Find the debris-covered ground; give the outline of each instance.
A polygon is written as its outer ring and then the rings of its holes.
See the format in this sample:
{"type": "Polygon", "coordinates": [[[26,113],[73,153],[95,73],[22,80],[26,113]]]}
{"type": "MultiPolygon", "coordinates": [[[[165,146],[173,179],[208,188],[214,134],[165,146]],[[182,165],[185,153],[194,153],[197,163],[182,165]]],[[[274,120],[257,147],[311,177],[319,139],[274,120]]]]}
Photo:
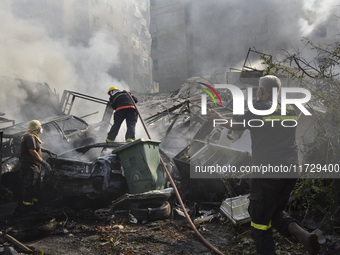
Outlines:
{"type": "MultiPolygon", "coordinates": [[[[17,216],[14,220],[20,223],[21,229],[15,227],[7,232],[18,239],[23,240],[26,246],[32,250],[34,254],[68,254],[72,255],[83,254],[213,254],[198,238],[192,230],[185,219],[174,219],[170,218],[163,220],[144,222],[137,222],[135,218],[127,212],[111,215],[107,214],[108,219],[100,219],[95,215],[94,210],[72,210],[68,208],[59,209],[45,208],[37,208],[24,216],[17,216]],[[25,223],[25,218],[34,217],[40,216],[40,222],[29,226],[25,223]],[[44,216],[46,220],[42,223],[44,216]]],[[[249,224],[234,225],[216,209],[211,211],[214,216],[207,221],[196,225],[200,233],[212,244],[225,254],[235,255],[240,254],[255,254],[253,242],[251,238],[249,224]]],[[[277,254],[282,254],[300,255],[307,254],[301,245],[292,240],[275,233],[277,254]]],[[[324,237],[323,248],[322,254],[339,254],[331,252],[337,244],[335,237],[324,237]]],[[[13,244],[2,238],[2,247],[13,244]]],[[[19,247],[13,246],[19,251],[19,247]]]]}

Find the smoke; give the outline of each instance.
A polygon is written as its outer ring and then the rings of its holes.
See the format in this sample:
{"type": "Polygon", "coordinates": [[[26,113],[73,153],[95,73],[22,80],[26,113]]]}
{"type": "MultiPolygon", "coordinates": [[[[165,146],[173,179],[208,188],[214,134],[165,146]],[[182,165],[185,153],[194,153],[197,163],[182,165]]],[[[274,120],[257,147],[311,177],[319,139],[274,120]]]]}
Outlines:
{"type": "MultiPolygon", "coordinates": [[[[93,96],[107,99],[107,89],[113,84],[123,89],[129,89],[128,85],[123,81],[118,81],[113,77],[109,75],[109,69],[120,65],[119,52],[119,46],[112,34],[104,29],[97,32],[89,39],[87,45],[72,45],[66,38],[58,38],[50,36],[51,32],[45,27],[43,23],[35,20],[24,19],[14,15],[11,11],[11,2],[0,1],[0,51],[0,77],[5,78],[7,82],[1,82],[0,108],[0,112],[6,112],[6,117],[21,121],[31,117],[22,115],[21,110],[25,101],[32,99],[26,91],[18,86],[22,80],[33,82],[46,83],[60,95],[64,89],[75,91],[93,96]]],[[[35,111],[36,118],[43,114],[44,107],[40,107],[41,114],[35,111]]],[[[39,96],[39,90],[34,93],[39,96]]]]}
{"type": "MultiPolygon", "coordinates": [[[[323,30],[321,34],[318,35],[321,37],[327,37],[327,29],[332,36],[335,28],[329,27],[336,24],[336,22],[332,24],[327,22],[334,18],[332,17],[339,8],[338,1],[334,0],[325,0],[321,1],[317,0],[304,0],[303,2],[302,9],[303,13],[301,18],[299,18],[299,24],[302,36],[309,36],[316,32],[319,28],[323,30]]],[[[337,34],[340,31],[336,31],[337,34]]]]}
{"type": "Polygon", "coordinates": [[[192,76],[208,74],[221,69],[242,67],[245,58],[249,48],[275,56],[283,50],[288,50],[295,49],[302,46],[301,42],[301,38],[305,36],[311,37],[317,42],[322,39],[324,41],[334,40],[334,34],[338,34],[337,28],[337,24],[334,13],[339,10],[335,0],[306,0],[300,1],[288,0],[283,2],[275,0],[238,1],[226,0],[202,1],[182,0],[183,4],[188,6],[186,14],[188,27],[187,32],[191,40],[189,44],[194,44],[195,48],[191,49],[192,62],[195,67],[195,72],[192,76]]]}
{"type": "MultiPolygon", "coordinates": [[[[194,70],[188,73],[193,76],[210,74],[216,70],[241,67],[249,47],[275,56],[282,49],[287,50],[298,47],[302,36],[310,36],[316,41],[321,40],[326,41],[332,39],[338,34],[337,19],[334,14],[339,8],[336,0],[304,0],[300,1],[288,0],[284,2],[276,0],[265,0],[243,1],[221,0],[208,1],[200,0],[177,0],[186,5],[185,18],[174,15],[164,15],[162,24],[175,23],[185,20],[187,38],[185,52],[181,52],[178,45],[184,41],[169,36],[166,41],[169,49],[175,58],[189,57],[194,70]],[[166,17],[173,19],[167,22],[166,17]]],[[[119,51],[119,44],[115,39],[113,33],[103,29],[91,36],[85,44],[75,44],[51,29],[57,30],[58,25],[48,27],[40,20],[34,20],[22,17],[26,9],[34,2],[5,0],[0,2],[0,69],[0,76],[10,78],[5,82],[1,82],[0,107],[0,112],[5,112],[7,117],[19,121],[30,116],[23,116],[21,102],[31,100],[32,95],[18,86],[21,82],[16,79],[49,84],[50,88],[60,94],[66,89],[106,99],[107,88],[113,85],[129,90],[128,84],[111,76],[110,69],[120,66],[119,51]],[[20,15],[12,13],[11,5],[15,2],[21,4],[26,3],[20,15]]],[[[181,72],[173,65],[173,72],[181,72]]],[[[83,111],[78,115],[83,115],[90,112],[83,111]]],[[[35,114],[40,115],[39,111],[35,109],[35,114]]],[[[159,23],[157,29],[162,29],[159,23]]],[[[86,110],[90,107],[82,107],[86,110]]],[[[77,19],[82,17],[73,17],[77,19]]]]}

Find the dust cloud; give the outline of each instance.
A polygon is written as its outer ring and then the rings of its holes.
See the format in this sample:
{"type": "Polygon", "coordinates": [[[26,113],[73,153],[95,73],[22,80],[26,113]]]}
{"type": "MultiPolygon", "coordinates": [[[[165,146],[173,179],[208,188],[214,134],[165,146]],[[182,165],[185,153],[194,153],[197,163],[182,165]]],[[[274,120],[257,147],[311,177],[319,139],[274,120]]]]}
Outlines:
{"type": "MultiPolygon", "coordinates": [[[[22,114],[23,102],[33,100],[34,96],[29,98],[30,95],[24,89],[19,87],[23,80],[33,83],[47,83],[53,92],[54,89],[60,98],[64,89],[71,90],[97,97],[107,99],[106,95],[108,87],[114,84],[123,89],[129,89],[129,86],[123,81],[118,81],[113,77],[109,75],[109,69],[120,64],[119,53],[119,46],[112,34],[103,29],[94,34],[88,41],[86,45],[81,44],[77,45],[73,45],[66,38],[57,38],[50,36],[51,32],[43,24],[31,19],[25,19],[14,15],[11,10],[11,2],[0,1],[0,51],[0,76],[1,80],[6,82],[1,82],[0,111],[6,113],[6,117],[20,121],[28,118],[22,114]]],[[[40,91],[31,91],[35,95],[39,95],[40,91]]],[[[41,106],[42,117],[44,109],[41,106]]],[[[36,113],[35,108],[35,115],[40,115],[36,113]]]]}
{"type": "MultiPolygon", "coordinates": [[[[316,41],[328,42],[335,39],[335,35],[339,35],[338,15],[339,11],[338,0],[311,0],[293,1],[264,0],[242,1],[220,0],[209,1],[199,0],[181,0],[186,6],[188,43],[196,46],[187,48],[198,71],[195,75],[203,75],[215,72],[217,69],[238,68],[242,66],[244,59],[249,48],[275,55],[282,50],[287,50],[298,47],[303,36],[307,36],[316,41]]],[[[0,112],[6,112],[6,117],[20,121],[28,117],[26,112],[22,112],[23,107],[21,103],[32,98],[37,99],[40,92],[36,90],[33,96],[19,86],[22,80],[33,82],[45,83],[60,96],[64,89],[71,90],[101,98],[108,99],[106,92],[108,87],[112,84],[121,88],[129,90],[129,86],[123,81],[116,79],[109,74],[111,69],[120,65],[119,52],[119,45],[112,32],[102,29],[88,39],[86,44],[75,44],[65,37],[55,36],[59,34],[53,31],[38,20],[34,20],[12,12],[13,3],[26,3],[21,13],[25,13],[27,7],[27,1],[17,1],[2,0],[0,4],[0,57],[0,77],[7,82],[1,82],[0,107],[0,112]]],[[[81,112],[79,116],[96,110],[92,109],[88,112],[81,112]]],[[[34,109],[35,113],[45,109],[34,109]]]]}
{"type": "Polygon", "coordinates": [[[285,1],[271,0],[238,1],[224,0],[204,1],[182,0],[183,4],[187,6],[186,12],[187,22],[187,32],[191,41],[196,46],[191,51],[193,63],[200,70],[193,75],[202,75],[212,73],[217,70],[233,68],[241,68],[249,48],[275,56],[287,51],[299,48],[302,52],[304,45],[301,41],[302,37],[308,37],[318,44],[331,42],[335,40],[335,35],[339,36],[339,15],[340,7],[337,0],[305,0],[299,1],[289,0],[285,1]]]}

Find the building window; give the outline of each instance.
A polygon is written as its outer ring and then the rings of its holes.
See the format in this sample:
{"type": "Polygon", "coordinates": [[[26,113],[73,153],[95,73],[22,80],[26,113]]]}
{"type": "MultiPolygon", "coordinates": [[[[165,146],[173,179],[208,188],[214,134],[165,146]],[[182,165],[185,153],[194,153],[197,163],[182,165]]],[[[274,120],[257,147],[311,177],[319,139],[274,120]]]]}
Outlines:
{"type": "Polygon", "coordinates": [[[154,71],[158,71],[159,69],[158,60],[154,60],[153,63],[153,69],[154,71]]]}
{"type": "Polygon", "coordinates": [[[145,86],[146,84],[147,88],[150,84],[150,76],[148,75],[143,75],[143,82],[145,86]]]}
{"type": "Polygon", "coordinates": [[[132,44],[133,42],[133,47],[138,48],[140,47],[140,43],[138,39],[134,38],[132,44]]]}
{"type": "Polygon", "coordinates": [[[152,43],[151,47],[154,49],[157,49],[157,37],[153,37],[152,39],[152,43]]]}
{"type": "Polygon", "coordinates": [[[134,54],[133,57],[133,61],[134,65],[139,66],[140,64],[140,56],[134,54]]]}

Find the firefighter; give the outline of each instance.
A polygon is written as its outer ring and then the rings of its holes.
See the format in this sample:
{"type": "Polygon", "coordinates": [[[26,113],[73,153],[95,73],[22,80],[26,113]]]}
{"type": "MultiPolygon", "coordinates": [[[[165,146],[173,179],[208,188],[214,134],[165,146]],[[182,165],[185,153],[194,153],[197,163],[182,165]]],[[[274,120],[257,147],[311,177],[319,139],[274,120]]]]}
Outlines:
{"type": "MultiPolygon", "coordinates": [[[[275,255],[275,249],[272,228],[274,228],[280,233],[285,236],[293,235],[308,251],[310,255],[317,255],[320,248],[316,234],[309,233],[299,226],[298,222],[286,214],[284,210],[287,205],[289,198],[298,178],[298,174],[289,175],[288,178],[280,178],[283,176],[274,174],[274,177],[264,178],[260,176],[253,176],[250,180],[250,190],[248,211],[251,217],[251,231],[258,254],[265,255],[275,255]]],[[[298,149],[295,139],[296,129],[296,125],[282,125],[281,120],[296,120],[297,118],[293,107],[287,105],[287,111],[286,115],[281,115],[280,103],[272,114],[264,116],[256,115],[250,111],[246,112],[244,115],[228,118],[228,122],[225,125],[228,129],[237,130],[249,129],[251,138],[252,156],[253,164],[259,166],[286,166],[298,169],[298,149]],[[262,120],[265,125],[255,126],[252,120],[262,120]],[[280,120],[278,121],[269,121],[271,120],[280,120]]],[[[254,104],[254,108],[258,110],[267,110],[271,108],[273,100],[278,99],[273,97],[273,87],[280,91],[281,83],[277,76],[269,75],[260,78],[257,93],[258,101],[254,104]]],[[[209,120],[216,119],[226,119],[218,113],[214,113],[208,116],[209,120]]]]}
{"type": "Polygon", "coordinates": [[[29,122],[28,130],[22,135],[21,146],[21,155],[20,159],[22,172],[23,176],[23,205],[27,206],[31,206],[36,202],[38,202],[38,198],[41,181],[41,166],[43,166],[46,171],[50,172],[51,168],[49,164],[42,158],[42,152],[48,153],[51,156],[56,156],[56,154],[46,149],[41,146],[42,142],[39,137],[39,136],[43,131],[41,124],[38,120],[33,120],[29,122]]]}
{"type": "Polygon", "coordinates": [[[111,105],[115,111],[114,116],[114,123],[109,132],[106,139],[106,142],[113,142],[118,134],[121,125],[124,120],[126,121],[127,129],[125,137],[125,142],[133,142],[135,139],[135,132],[136,124],[138,119],[138,115],[134,105],[130,98],[126,93],[130,93],[130,94],[136,104],[138,102],[137,98],[129,92],[119,91],[119,89],[115,87],[110,87],[108,91],[108,95],[111,96],[109,100],[111,105]]]}

